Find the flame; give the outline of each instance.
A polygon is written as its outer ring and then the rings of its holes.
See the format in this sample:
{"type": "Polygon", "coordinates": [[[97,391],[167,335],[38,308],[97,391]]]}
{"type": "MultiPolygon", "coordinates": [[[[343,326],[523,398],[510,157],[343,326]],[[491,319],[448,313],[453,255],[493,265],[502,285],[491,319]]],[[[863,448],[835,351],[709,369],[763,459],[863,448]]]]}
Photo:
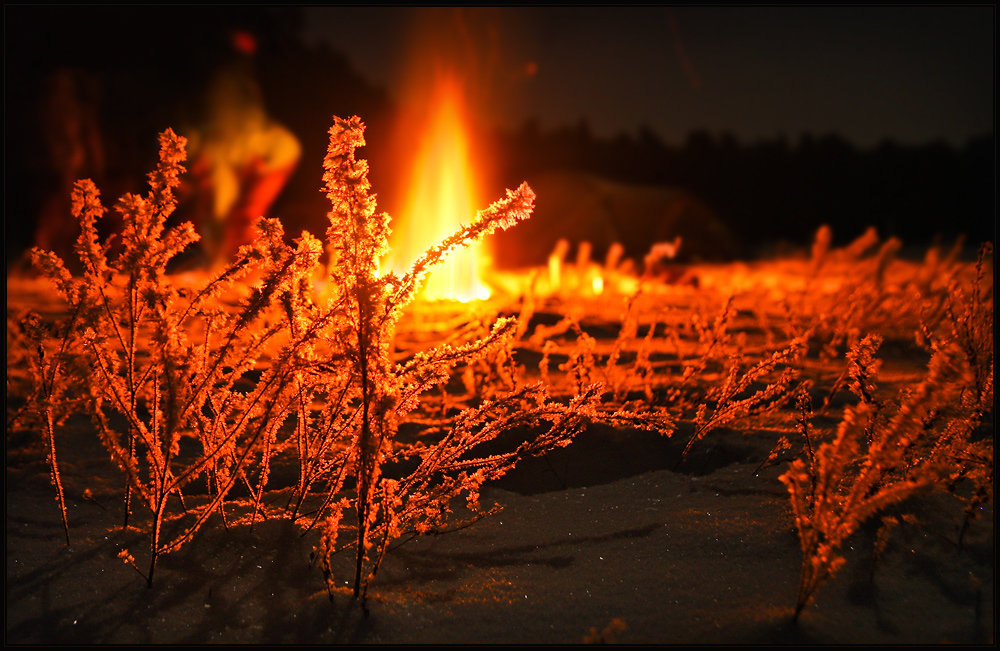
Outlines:
{"type": "MultiPolygon", "coordinates": [[[[439,75],[430,104],[430,115],[409,177],[408,198],[393,233],[393,260],[389,264],[398,272],[403,272],[428,248],[437,244],[474,218],[479,200],[479,193],[473,173],[461,88],[453,76],[439,75]]],[[[445,261],[432,269],[423,290],[424,298],[465,301],[488,298],[491,292],[480,280],[480,273],[489,261],[484,245],[480,244],[451,252],[445,261]]]]}

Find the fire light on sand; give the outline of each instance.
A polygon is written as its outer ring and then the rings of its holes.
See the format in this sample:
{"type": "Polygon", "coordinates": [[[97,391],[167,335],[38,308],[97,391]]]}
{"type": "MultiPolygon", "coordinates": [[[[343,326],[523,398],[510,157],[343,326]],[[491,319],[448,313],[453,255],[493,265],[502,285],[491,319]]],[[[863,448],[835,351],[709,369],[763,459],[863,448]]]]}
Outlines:
{"type": "MultiPolygon", "coordinates": [[[[472,165],[472,158],[461,86],[452,75],[438,74],[415,159],[409,174],[407,198],[403,212],[393,221],[392,257],[385,265],[402,274],[428,248],[446,238],[475,217],[480,198],[472,165]]],[[[483,269],[489,262],[487,244],[482,244],[453,251],[444,262],[433,270],[427,279],[422,294],[425,299],[468,301],[488,298],[491,292],[480,280],[483,269]]]]}

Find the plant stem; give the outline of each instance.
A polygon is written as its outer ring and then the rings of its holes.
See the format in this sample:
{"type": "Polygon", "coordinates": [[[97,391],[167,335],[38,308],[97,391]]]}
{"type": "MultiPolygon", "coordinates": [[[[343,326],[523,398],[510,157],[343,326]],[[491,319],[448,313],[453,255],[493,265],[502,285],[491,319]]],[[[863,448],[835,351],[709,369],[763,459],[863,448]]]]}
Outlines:
{"type": "Polygon", "coordinates": [[[46,404],[45,408],[47,441],[48,445],[48,458],[53,481],[56,488],[57,495],[67,546],[71,545],[63,490],[57,464],[54,435],[54,426],[51,405],[46,404]]]}

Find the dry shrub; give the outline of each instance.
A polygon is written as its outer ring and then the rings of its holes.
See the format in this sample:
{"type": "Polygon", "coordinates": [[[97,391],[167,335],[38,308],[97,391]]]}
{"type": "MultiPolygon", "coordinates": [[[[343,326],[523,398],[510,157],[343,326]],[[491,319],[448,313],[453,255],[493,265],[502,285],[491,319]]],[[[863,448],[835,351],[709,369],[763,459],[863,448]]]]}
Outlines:
{"type": "Polygon", "coordinates": [[[339,386],[348,387],[322,409],[320,421],[337,421],[338,455],[328,473],[319,557],[330,587],[334,586],[331,556],[345,546],[338,543],[346,510],[354,509],[357,521],[354,539],[345,545],[356,547],[354,596],[363,596],[390,542],[408,533],[423,533],[444,525],[455,497],[465,493],[469,507],[477,511],[480,485],[506,472],[521,456],[568,443],[592,410],[593,392],[571,408],[548,401],[542,386],[527,387],[495,397],[476,408],[465,410],[448,425],[436,443],[402,444],[395,440],[399,423],[418,406],[423,393],[448,380],[453,366],[480,358],[505,345],[517,325],[511,320],[499,320],[486,338],[458,347],[444,345],[416,355],[400,366],[392,362],[389,355],[396,322],[404,306],[414,298],[425,273],[456,247],[468,245],[498,228],[506,228],[529,216],[534,196],[526,184],[478,215],[472,223],[422,255],[405,275],[378,274],[378,261],[387,248],[388,216],[375,214],[375,199],[368,193],[367,164],[354,158],[355,149],[364,144],[360,119],[337,120],[332,128],[324,178],[332,205],[328,238],[336,255],[330,278],[339,296],[317,314],[336,346],[322,363],[327,398],[339,386]],[[545,421],[551,425],[511,454],[477,458],[469,453],[477,446],[516,426],[536,426],[545,421]],[[418,459],[417,469],[399,479],[385,476],[385,466],[410,458],[418,459]]]}
{"type": "MultiPolygon", "coordinates": [[[[136,496],[149,513],[145,528],[150,540],[150,563],[144,575],[151,586],[158,558],[187,542],[213,512],[225,516],[225,501],[232,488],[241,483],[258,498],[267,479],[271,448],[288,413],[289,393],[293,387],[292,366],[281,361],[295,356],[287,346],[267,368],[257,368],[266,348],[276,346],[289,326],[281,322],[280,302],[318,260],[318,245],[305,239],[296,251],[285,248],[280,222],[262,219],[256,244],[242,248],[236,261],[199,290],[175,286],[165,273],[169,260],[197,238],[189,222],[167,229],[167,220],[176,205],[173,193],[183,169],[185,140],[169,130],[160,136],[160,164],[150,176],[150,192],[145,196],[127,194],[115,205],[123,220],[120,247],[99,241],[96,224],[105,212],[96,187],[88,180],[75,184],[72,209],[82,228],[75,248],[83,269],[81,277],[72,277],[57,255],[35,249],[34,261],[61,294],[68,316],[58,326],[64,383],[81,387],[87,401],[83,408],[93,418],[100,439],[125,477],[124,524],[128,527],[136,496]],[[229,311],[218,308],[218,296],[251,271],[261,281],[229,311]],[[210,494],[197,505],[184,500],[183,488],[203,478],[210,494]],[[251,390],[237,388],[250,375],[260,373],[251,390]],[[182,512],[170,513],[169,497],[177,496],[182,512]]],[[[51,410],[53,380],[42,378],[40,409],[51,410]]],[[[128,552],[122,553],[127,562],[136,563],[128,552]]]]}
{"type": "MultiPolygon", "coordinates": [[[[980,414],[962,396],[969,395],[971,373],[958,345],[938,348],[931,358],[926,378],[912,390],[903,391],[897,408],[891,411],[875,396],[876,352],[882,338],[869,335],[854,347],[849,356],[850,389],[860,398],[856,407],[847,407],[832,441],[819,443],[810,425],[812,414],[807,398],[800,399],[800,431],[804,440],[802,456],[793,460],[788,471],[779,477],[788,489],[803,554],[802,568],[795,612],[796,620],[819,587],[845,563],[839,549],[867,520],[921,491],[952,486],[962,478],[973,478],[977,501],[985,476],[992,482],[992,442],[973,441],[970,437],[978,425],[980,414]]],[[[889,530],[879,534],[878,548],[884,547],[889,530]]]]}
{"type": "MultiPolygon", "coordinates": [[[[32,315],[17,329],[8,324],[8,341],[31,362],[29,411],[42,417],[53,480],[60,501],[62,493],[55,453],[57,425],[72,410],[90,414],[101,440],[125,478],[125,526],[137,500],[149,512],[140,520],[151,543],[146,581],[151,586],[159,557],[187,543],[212,515],[252,523],[259,517],[288,517],[321,533],[317,556],[332,589],[333,554],[355,548],[354,595],[363,597],[393,539],[445,529],[459,496],[478,518],[480,485],[507,472],[519,459],[564,445],[592,419],[625,426],[663,427],[662,421],[619,410],[600,412],[601,385],[587,381],[568,401],[553,401],[542,383],[525,385],[512,362],[511,341],[518,327],[515,319],[484,320],[458,340],[423,350],[398,363],[391,355],[397,319],[415,296],[427,271],[454,250],[530,216],[534,195],[526,184],[480,213],[471,223],[426,252],[406,274],[379,273],[378,262],[387,249],[388,216],[376,213],[367,178],[367,164],[353,155],[364,142],[360,119],[334,119],[323,179],[332,206],[325,245],[307,232],[289,246],[278,220],[259,219],[256,243],[241,248],[235,261],[200,288],[178,287],[165,272],[170,259],[198,237],[189,223],[167,228],[184,159],[185,140],[168,131],[161,136],[161,159],[147,196],[125,195],[116,206],[124,223],[120,247],[99,241],[95,223],[106,212],[91,181],[78,182],[72,199],[82,230],[76,249],[84,273],[75,279],[55,254],[35,250],[34,261],[59,291],[67,315],[50,328],[32,315]],[[470,385],[476,404],[444,413],[418,441],[398,439],[399,425],[420,407],[427,393],[447,382],[457,366],[481,373],[470,385]],[[295,456],[298,472],[285,511],[262,504],[274,456],[287,452],[295,456]],[[514,428],[527,433],[523,443],[506,452],[477,456],[475,448],[514,428]],[[321,299],[312,288],[317,279],[331,290],[321,299]],[[318,262],[324,249],[333,255],[327,267],[318,262]],[[243,499],[231,497],[236,486],[243,490],[243,499]]],[[[127,549],[120,557],[140,569],[127,549]]]]}

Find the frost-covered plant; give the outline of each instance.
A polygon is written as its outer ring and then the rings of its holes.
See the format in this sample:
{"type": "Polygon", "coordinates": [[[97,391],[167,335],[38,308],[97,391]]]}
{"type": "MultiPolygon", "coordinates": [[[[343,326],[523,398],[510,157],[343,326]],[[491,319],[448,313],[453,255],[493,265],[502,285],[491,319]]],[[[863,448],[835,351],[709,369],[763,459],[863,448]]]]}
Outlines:
{"type": "MultiPolygon", "coordinates": [[[[639,325],[639,320],[636,296],[628,301],[619,332],[614,344],[613,348],[604,365],[604,375],[606,383],[612,391],[615,401],[620,402],[623,398],[629,384],[630,376],[637,373],[635,367],[629,369],[625,364],[619,365],[626,350],[630,347],[635,346],[639,325]]],[[[655,322],[649,325],[649,333],[655,332],[655,322]]],[[[648,361],[648,354],[644,360],[648,361]]],[[[638,351],[635,358],[639,357],[638,351]]],[[[644,388],[647,383],[643,382],[644,388]]],[[[647,379],[642,375],[643,380],[647,379]]]]}
{"type": "MultiPolygon", "coordinates": [[[[502,345],[491,348],[465,365],[464,369],[457,367],[460,372],[467,399],[487,399],[516,389],[524,384],[523,369],[515,363],[514,343],[521,328],[520,323],[525,316],[523,312],[517,318],[514,334],[509,337],[504,337],[502,345]]],[[[498,316],[495,310],[476,315],[463,327],[459,329],[444,342],[454,346],[459,343],[488,339],[492,324],[498,321],[498,316]]],[[[441,405],[446,408],[446,404],[441,405]]]]}
{"type": "Polygon", "coordinates": [[[792,341],[783,349],[743,371],[744,363],[742,355],[734,355],[722,384],[711,388],[698,408],[694,419],[696,430],[684,449],[682,456],[687,454],[696,442],[713,430],[743,417],[762,414],[778,409],[806,387],[808,381],[796,382],[799,374],[795,366],[805,352],[806,346],[803,338],[792,341]],[[763,384],[762,388],[753,388],[759,384],[763,384]]]}
{"type": "Polygon", "coordinates": [[[687,355],[682,364],[682,373],[680,378],[669,386],[665,394],[665,401],[677,411],[683,413],[698,408],[702,403],[702,396],[692,390],[696,382],[703,379],[708,370],[723,366],[727,357],[731,354],[730,346],[732,337],[729,328],[735,315],[734,296],[730,295],[718,315],[710,322],[700,311],[694,311],[690,316],[689,325],[697,340],[693,354],[687,355]]]}
{"type": "Polygon", "coordinates": [[[963,370],[961,381],[951,388],[952,400],[943,404],[934,415],[935,419],[946,422],[936,440],[914,451],[913,456],[928,454],[941,458],[954,470],[948,484],[953,486],[963,479],[971,481],[973,489],[971,497],[967,499],[966,514],[959,533],[960,546],[971,520],[978,514],[981,505],[992,500],[995,471],[993,437],[977,436],[977,430],[992,417],[994,402],[994,310],[993,287],[988,278],[988,268],[992,263],[992,243],[984,243],[980,249],[970,294],[963,292],[956,281],[949,284],[945,310],[946,317],[936,333],[923,326],[921,335],[934,355],[950,354],[957,359],[963,370]]]}
{"type": "MultiPolygon", "coordinates": [[[[348,387],[333,406],[339,411],[344,404],[351,416],[340,428],[350,445],[330,490],[332,495],[340,492],[348,475],[354,479],[356,496],[352,502],[357,514],[355,596],[359,594],[366,577],[366,562],[380,523],[385,523],[383,539],[397,536],[396,525],[398,501],[393,480],[384,479],[382,471],[385,460],[394,456],[393,443],[401,415],[413,408],[421,391],[444,380],[450,365],[472,355],[472,350],[447,350],[420,357],[405,373],[399,373],[390,356],[395,324],[403,307],[415,296],[419,283],[428,268],[457,246],[468,244],[498,227],[506,227],[527,216],[533,196],[526,185],[461,232],[425,254],[405,276],[379,274],[378,263],[388,248],[388,215],[375,213],[375,199],[369,193],[366,162],[355,159],[355,149],[363,145],[363,126],[358,118],[347,120],[336,119],[330,131],[330,145],[324,164],[328,199],[333,203],[327,235],[335,261],[331,268],[331,279],[339,294],[330,319],[334,345],[327,368],[333,382],[348,387]]],[[[346,500],[332,501],[324,532],[324,561],[333,550],[346,500]]],[[[500,324],[495,338],[501,337],[508,324],[500,324]]]]}
{"type": "MultiPolygon", "coordinates": [[[[862,400],[855,406],[846,408],[833,440],[819,444],[814,440],[810,425],[811,411],[801,403],[800,431],[805,441],[803,456],[792,461],[790,468],[780,478],[789,492],[803,556],[798,595],[794,618],[798,618],[819,587],[835,574],[845,561],[839,550],[843,544],[868,519],[920,491],[934,486],[954,476],[963,463],[943,451],[957,452],[952,444],[940,446],[941,430],[934,426],[935,415],[952,401],[964,375],[956,348],[938,351],[932,358],[926,379],[905,395],[899,407],[891,417],[886,416],[872,397],[874,376],[873,347],[877,347],[877,340],[869,337],[858,344],[852,357],[852,388],[862,400]]],[[[956,422],[954,418],[945,420],[943,429],[947,431],[956,422]]]]}
{"type": "Polygon", "coordinates": [[[377,274],[377,261],[386,248],[387,216],[375,214],[375,199],[368,194],[367,165],[354,157],[354,150],[363,144],[363,125],[355,118],[335,121],[325,164],[327,192],[333,206],[328,237],[337,256],[331,277],[341,297],[329,307],[331,340],[337,342],[324,366],[329,382],[352,387],[324,409],[344,413],[340,451],[329,471],[318,555],[330,586],[334,583],[331,556],[341,549],[355,547],[354,595],[364,597],[391,540],[440,530],[447,523],[454,499],[462,496],[469,509],[478,514],[480,486],[510,470],[521,458],[564,446],[592,419],[621,426],[668,430],[669,422],[624,411],[597,411],[603,390],[597,383],[581,384],[567,403],[550,399],[544,384],[523,385],[511,362],[511,340],[519,329],[514,319],[499,319],[481,339],[456,346],[444,344],[397,364],[388,356],[396,322],[406,304],[413,299],[422,277],[451,250],[528,217],[535,196],[526,184],[478,214],[473,222],[425,253],[406,274],[377,274]],[[447,381],[456,365],[485,361],[494,386],[477,397],[481,402],[424,431],[421,441],[406,444],[397,439],[399,423],[419,407],[423,394],[447,381]],[[509,430],[525,431],[527,440],[510,450],[483,456],[476,449],[509,430]],[[354,508],[357,523],[354,539],[340,545],[339,536],[347,510],[354,508]],[[406,462],[417,467],[400,475],[398,469],[406,462]]]}
{"type": "Polygon", "coordinates": [[[992,243],[984,243],[980,249],[971,294],[967,298],[956,283],[952,283],[948,296],[947,311],[951,328],[951,337],[962,350],[972,372],[974,383],[974,399],[978,404],[978,408],[984,411],[991,407],[993,399],[994,349],[994,312],[993,285],[987,281],[988,266],[992,266],[992,243]]]}
{"type": "MultiPolygon", "coordinates": [[[[285,246],[279,222],[261,220],[258,242],[241,250],[236,261],[199,290],[174,286],[165,274],[169,260],[198,237],[189,222],[167,229],[167,220],[175,206],[174,193],[183,170],[185,140],[169,130],[160,135],[160,163],[149,177],[151,191],[145,196],[125,194],[116,206],[124,224],[120,244],[113,255],[110,241],[100,242],[95,223],[105,212],[93,182],[79,181],[73,190],[73,211],[82,228],[75,248],[83,269],[80,277],[71,276],[57,255],[35,249],[34,262],[56,284],[70,316],[63,326],[74,362],[92,370],[75,374],[88,386],[88,411],[97,426],[100,439],[125,476],[125,523],[128,527],[136,495],[149,511],[150,560],[145,578],[151,586],[158,558],[184,544],[214,511],[224,515],[223,504],[231,488],[240,481],[258,496],[267,476],[268,450],[286,416],[292,366],[280,362],[264,372],[250,390],[236,388],[287,327],[280,323],[264,326],[264,315],[318,259],[319,245],[306,239],[295,252],[285,246]],[[220,310],[213,299],[252,269],[262,279],[233,311],[220,310]],[[197,508],[184,502],[182,488],[201,477],[206,478],[210,496],[197,508]],[[179,499],[183,513],[175,517],[167,511],[171,495],[179,499]],[[251,486],[250,469],[253,457],[258,454],[256,487],[251,486]],[[164,528],[174,519],[183,520],[169,535],[164,528]]],[[[135,566],[135,559],[125,550],[121,557],[135,566]]]]}
{"type": "Polygon", "coordinates": [[[848,247],[831,251],[824,256],[823,275],[811,275],[817,264],[812,265],[803,290],[794,306],[789,305],[789,320],[799,332],[812,329],[811,344],[818,348],[823,359],[835,359],[854,346],[865,334],[877,332],[888,340],[909,341],[917,324],[924,324],[926,332],[936,330],[948,317],[947,310],[959,284],[958,273],[963,266],[955,261],[961,251],[962,237],[943,258],[936,247],[930,247],[922,265],[896,261],[896,256],[903,243],[893,236],[881,243],[873,227],[848,247]],[[867,251],[874,251],[867,257],[863,257],[867,251]]]}
{"type": "Polygon", "coordinates": [[[75,311],[63,324],[48,325],[38,314],[28,312],[8,321],[8,397],[15,395],[25,384],[28,392],[23,405],[8,420],[8,431],[17,426],[29,429],[37,428],[42,432],[51,481],[55,490],[67,544],[71,544],[64,493],[57,457],[56,430],[74,410],[86,390],[79,380],[87,374],[74,366],[79,363],[78,349],[80,342],[74,326],[80,311],[75,311]],[[27,370],[27,377],[20,376],[12,369],[27,370]],[[59,332],[51,332],[54,326],[59,332]]]}
{"type": "MultiPolygon", "coordinates": [[[[358,118],[335,119],[323,175],[332,205],[327,236],[335,255],[331,278],[339,297],[321,317],[329,322],[331,349],[323,366],[330,386],[349,387],[324,409],[339,414],[340,451],[329,471],[318,555],[330,586],[333,581],[332,555],[341,549],[355,547],[354,595],[364,597],[390,542],[407,533],[422,534],[441,526],[449,515],[453,498],[463,494],[472,511],[478,510],[479,488],[486,481],[506,473],[521,457],[565,445],[595,412],[601,390],[590,386],[567,405],[551,401],[541,385],[515,388],[460,413],[450,424],[436,428],[437,442],[405,445],[396,440],[399,424],[406,415],[418,407],[421,395],[447,380],[453,367],[501,349],[515,332],[515,321],[501,318],[486,338],[457,347],[442,345],[396,365],[390,357],[395,325],[404,307],[414,298],[424,274],[455,248],[468,245],[499,228],[508,228],[531,213],[534,195],[526,184],[480,213],[471,223],[423,254],[406,274],[379,274],[378,261],[387,249],[388,216],[375,213],[375,199],[369,192],[366,162],[355,159],[355,150],[364,144],[362,123],[358,118]],[[537,433],[514,451],[476,458],[474,448],[517,426],[537,433]],[[337,546],[346,510],[354,508],[357,525],[353,541],[337,546]],[[404,459],[417,459],[417,468],[401,477],[392,477],[386,470],[404,459]]],[[[622,413],[615,418],[627,421],[632,415],[622,413]]]]}

